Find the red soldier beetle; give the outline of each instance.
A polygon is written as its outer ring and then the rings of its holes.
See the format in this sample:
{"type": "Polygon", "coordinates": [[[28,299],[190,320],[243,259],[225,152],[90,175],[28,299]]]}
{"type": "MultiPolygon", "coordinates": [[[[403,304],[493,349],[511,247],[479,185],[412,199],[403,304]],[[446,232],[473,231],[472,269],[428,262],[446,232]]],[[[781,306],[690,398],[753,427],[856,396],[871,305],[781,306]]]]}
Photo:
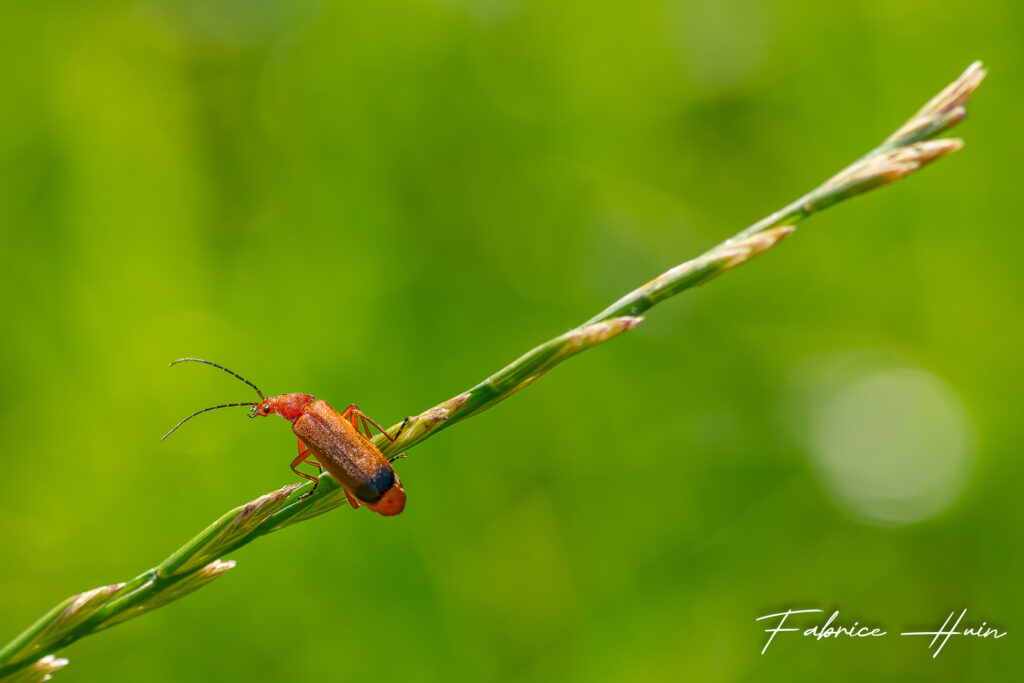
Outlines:
{"type": "Polygon", "coordinates": [[[400,454],[388,460],[372,442],[369,424],[375,427],[393,443],[406,425],[405,421],[393,437],[352,403],[340,414],[325,402],[307,394],[296,393],[267,397],[252,383],[222,365],[199,358],[183,358],[173,361],[171,365],[188,361],[208,364],[225,371],[251,386],[261,398],[259,402],[229,403],[202,409],[184,418],[160,439],[165,439],[192,417],[211,410],[229,407],[250,406],[249,418],[277,414],[293,423],[291,428],[298,438],[298,455],[291,463],[291,469],[298,475],[314,482],[314,488],[301,496],[299,501],[313,494],[319,483],[319,478],[300,471],[297,467],[304,462],[320,470],[326,469],[342,488],[353,508],[364,506],[384,516],[398,515],[404,508],[407,499],[403,487],[391,463],[405,454],[400,454]],[[365,434],[359,431],[360,423],[365,434]]]}

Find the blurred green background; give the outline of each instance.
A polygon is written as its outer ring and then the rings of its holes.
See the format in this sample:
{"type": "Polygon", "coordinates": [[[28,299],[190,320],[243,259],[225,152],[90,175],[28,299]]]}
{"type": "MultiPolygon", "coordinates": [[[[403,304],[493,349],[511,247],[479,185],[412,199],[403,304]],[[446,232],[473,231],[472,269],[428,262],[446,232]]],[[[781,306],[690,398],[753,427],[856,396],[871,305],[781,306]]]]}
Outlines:
{"type": "Polygon", "coordinates": [[[992,70],[961,129],[968,147],[907,181],[828,211],[759,261],[655,309],[636,331],[571,361],[514,399],[415,448],[399,468],[410,504],[395,520],[342,509],[237,551],[238,568],[192,597],[73,645],[58,680],[715,681],[1011,680],[1024,664],[1019,431],[1024,239],[1019,218],[1024,8],[1018,3],[981,1],[940,11],[933,3],[677,2],[406,0],[388,2],[140,0],[96,3],[4,3],[0,10],[0,206],[4,287],[0,409],[0,639],[4,642],[68,594],[129,578],[155,564],[228,508],[294,480],[288,468],[295,441],[283,420],[248,421],[241,410],[204,414],[163,444],[158,437],[186,413],[219,402],[252,400],[246,387],[215,369],[166,363],[185,354],[218,360],[272,393],[306,391],[389,424],[462,391],[532,346],[582,321],[625,292],[794,198],[878,143],[975,58],[992,70]],[[761,616],[784,608],[840,609],[840,621],[878,624],[890,632],[931,629],[961,608],[1010,633],[1000,642],[951,639],[936,661],[921,637],[821,643],[783,633],[764,656],[761,616]]]}

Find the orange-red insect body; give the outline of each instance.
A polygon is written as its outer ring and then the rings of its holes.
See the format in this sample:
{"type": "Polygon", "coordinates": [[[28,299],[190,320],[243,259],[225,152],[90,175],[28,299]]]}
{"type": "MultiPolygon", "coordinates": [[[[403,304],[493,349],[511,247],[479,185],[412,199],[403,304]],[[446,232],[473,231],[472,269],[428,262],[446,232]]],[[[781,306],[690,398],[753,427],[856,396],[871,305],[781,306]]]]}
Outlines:
{"type": "Polygon", "coordinates": [[[304,461],[316,466],[322,466],[341,485],[353,507],[364,505],[375,512],[387,516],[399,514],[404,508],[406,500],[404,489],[390,462],[370,440],[367,426],[367,436],[358,431],[358,420],[365,417],[354,404],[340,414],[325,402],[307,394],[287,394],[268,398],[251,408],[254,415],[278,414],[292,422],[293,431],[299,439],[299,456],[292,462],[292,469],[301,476],[317,480],[295,469],[304,461]]]}
{"type": "Polygon", "coordinates": [[[395,439],[361,411],[352,403],[340,414],[325,402],[307,394],[296,393],[267,397],[253,384],[225,367],[203,359],[185,358],[172,362],[193,361],[213,365],[233,375],[255,389],[260,398],[260,402],[226,404],[200,410],[182,420],[162,438],[167,437],[185,422],[200,413],[219,408],[237,406],[251,406],[249,417],[279,415],[292,422],[292,428],[298,439],[299,455],[291,462],[291,469],[297,474],[314,482],[314,488],[302,497],[312,495],[320,479],[296,469],[304,462],[320,469],[326,469],[344,490],[351,505],[356,508],[364,506],[384,516],[398,515],[405,508],[406,496],[403,487],[390,462],[371,441],[369,424],[373,425],[391,441],[395,439]],[[360,422],[366,434],[359,431],[360,422]]]}

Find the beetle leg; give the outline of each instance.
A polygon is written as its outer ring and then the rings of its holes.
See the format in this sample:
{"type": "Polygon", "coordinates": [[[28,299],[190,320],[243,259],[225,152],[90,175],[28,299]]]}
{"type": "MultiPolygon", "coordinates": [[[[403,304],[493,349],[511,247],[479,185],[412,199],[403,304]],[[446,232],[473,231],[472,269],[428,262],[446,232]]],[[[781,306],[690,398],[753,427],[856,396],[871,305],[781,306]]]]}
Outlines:
{"type": "MultiPolygon", "coordinates": [[[[364,422],[364,428],[367,421],[372,425],[391,442],[395,441],[396,437],[392,437],[389,433],[371,418],[367,416],[356,407],[356,411],[363,422],[364,422]]],[[[366,427],[368,435],[370,430],[366,427]]]]}
{"type": "Polygon", "coordinates": [[[367,422],[372,425],[386,438],[393,443],[404,429],[411,417],[406,417],[403,421],[395,435],[391,436],[387,431],[371,418],[358,408],[357,404],[350,404],[341,414],[342,419],[348,420],[355,430],[359,430],[357,420],[362,422],[362,426],[368,438],[372,438],[367,422]]]}
{"type": "Polygon", "coordinates": [[[306,456],[305,463],[317,468],[318,470],[322,471],[323,467],[320,463],[313,459],[312,458],[316,456],[311,455],[311,449],[308,449],[301,439],[300,437],[298,440],[298,447],[299,453],[306,456]]]}
{"type": "Polygon", "coordinates": [[[407,416],[402,422],[395,434],[393,441],[397,439],[401,434],[409,422],[412,418],[412,416],[407,416]]]}
{"type": "Polygon", "coordinates": [[[300,453],[291,463],[291,469],[298,475],[314,482],[313,488],[309,491],[301,495],[298,499],[300,501],[312,495],[315,491],[319,484],[319,479],[316,477],[305,473],[297,469],[298,465],[304,462],[311,453],[310,449],[306,449],[300,453]]]}
{"type": "Polygon", "coordinates": [[[397,460],[399,459],[403,459],[407,458],[407,454],[403,452],[389,458],[389,463],[393,463],[397,460]]]}
{"type": "Polygon", "coordinates": [[[367,418],[361,412],[357,414],[360,422],[361,422],[363,431],[366,433],[367,437],[372,439],[372,435],[370,431],[369,425],[367,423],[367,418]]]}
{"type": "Polygon", "coordinates": [[[358,430],[357,419],[355,413],[357,412],[361,412],[356,404],[351,404],[342,411],[341,416],[342,420],[348,420],[354,429],[358,430]]]}
{"type": "Polygon", "coordinates": [[[357,509],[363,504],[351,494],[347,489],[343,489],[348,500],[353,509],[357,509]]]}

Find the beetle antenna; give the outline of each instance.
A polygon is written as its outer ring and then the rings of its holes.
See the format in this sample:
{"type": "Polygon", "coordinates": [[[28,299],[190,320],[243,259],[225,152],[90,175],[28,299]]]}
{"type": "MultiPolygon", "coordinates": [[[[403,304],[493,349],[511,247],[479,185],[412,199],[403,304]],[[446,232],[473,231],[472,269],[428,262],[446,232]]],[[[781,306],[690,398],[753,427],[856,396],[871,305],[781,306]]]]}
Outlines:
{"type": "MultiPolygon", "coordinates": [[[[266,400],[264,394],[251,382],[242,377],[233,371],[223,366],[208,360],[188,357],[190,358],[181,358],[173,361],[169,364],[172,366],[178,363],[187,361],[198,362],[208,364],[221,369],[239,379],[253,388],[262,400],[266,400]]],[[[229,404],[232,405],[253,405],[251,404],[229,404]]],[[[225,406],[216,406],[219,407],[227,407],[225,406]]]]}
{"type": "Polygon", "coordinates": [[[161,441],[165,440],[168,436],[178,429],[180,426],[193,417],[200,414],[211,410],[229,407],[244,406],[253,406],[259,404],[252,402],[245,403],[231,403],[205,408],[195,412],[183,419],[178,423],[161,438],[161,441]]]}

